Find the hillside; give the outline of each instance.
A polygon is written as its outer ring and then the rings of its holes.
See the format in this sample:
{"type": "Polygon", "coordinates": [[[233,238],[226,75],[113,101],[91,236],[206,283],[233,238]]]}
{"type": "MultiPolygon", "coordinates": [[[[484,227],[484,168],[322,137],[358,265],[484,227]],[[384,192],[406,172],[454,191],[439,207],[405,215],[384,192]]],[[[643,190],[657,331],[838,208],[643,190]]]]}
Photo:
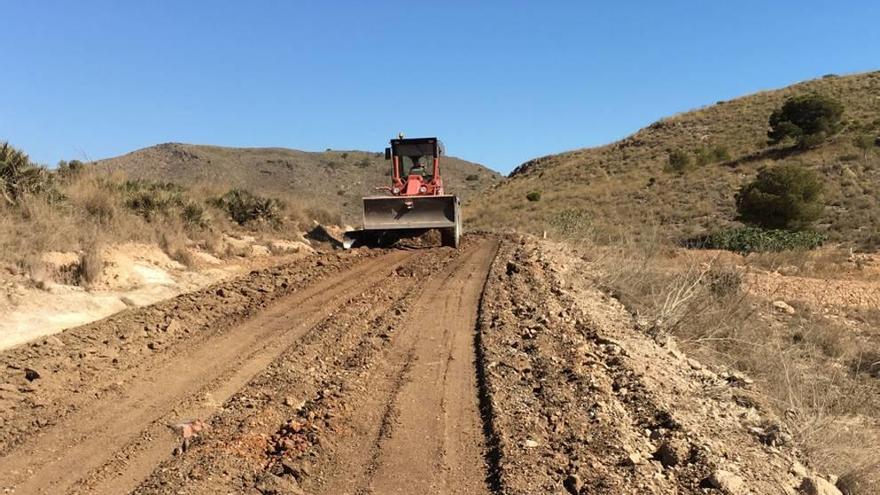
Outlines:
{"type": "Polygon", "coordinates": [[[782,89],[758,93],[662,119],[620,141],[602,147],[582,149],[532,160],[518,167],[506,181],[494,187],[488,194],[476,199],[465,210],[469,224],[476,227],[509,228],[537,232],[548,228],[563,210],[585,211],[596,226],[624,224],[631,233],[658,226],[660,231],[678,239],[733,224],[735,215],[734,194],[740,186],[753,178],[761,167],[789,161],[817,170],[826,180],[825,195],[827,207],[817,226],[833,240],[875,249],[880,243],[880,198],[880,148],[862,150],[853,143],[856,136],[880,137],[880,71],[841,77],[830,75],[782,89]],[[824,144],[800,153],[766,145],[769,114],[789,96],[814,92],[840,99],[845,107],[845,130],[824,144]],[[667,170],[669,153],[678,149],[692,155],[698,150],[726,149],[726,159],[679,174],[667,170]],[[542,193],[539,201],[528,201],[526,195],[533,190],[542,193]]]}
{"type": "MultiPolygon", "coordinates": [[[[357,222],[361,206],[360,197],[375,193],[374,188],[388,183],[389,166],[383,154],[359,151],[341,151],[309,152],[280,148],[239,148],[171,143],[166,143],[135,151],[125,155],[98,161],[96,165],[109,172],[123,172],[127,178],[170,182],[192,187],[203,187],[220,191],[233,187],[241,187],[256,193],[292,200],[305,207],[315,206],[332,214],[341,214],[346,222],[357,222]]],[[[446,188],[467,200],[477,192],[501,179],[499,174],[483,166],[452,157],[446,157],[442,160],[446,188]]]]}

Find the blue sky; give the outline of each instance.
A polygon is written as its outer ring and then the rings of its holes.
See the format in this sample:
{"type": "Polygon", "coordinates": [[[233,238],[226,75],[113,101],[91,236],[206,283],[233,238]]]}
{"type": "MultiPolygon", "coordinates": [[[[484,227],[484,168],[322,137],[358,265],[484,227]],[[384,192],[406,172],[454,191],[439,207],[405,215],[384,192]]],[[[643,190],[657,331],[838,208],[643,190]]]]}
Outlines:
{"type": "Polygon", "coordinates": [[[53,165],[60,159],[97,159],[168,141],[237,146],[278,146],[309,150],[338,149],[380,150],[400,129],[410,136],[436,135],[445,141],[450,154],[483,163],[505,173],[528,158],[614,141],[663,116],[738,96],[832,73],[842,74],[880,69],[880,1],[606,1],[374,1],[304,2],[286,1],[213,2],[189,1],[5,1],[0,2],[4,19],[0,48],[4,69],[0,84],[0,137],[25,150],[37,161],[53,165]]]}

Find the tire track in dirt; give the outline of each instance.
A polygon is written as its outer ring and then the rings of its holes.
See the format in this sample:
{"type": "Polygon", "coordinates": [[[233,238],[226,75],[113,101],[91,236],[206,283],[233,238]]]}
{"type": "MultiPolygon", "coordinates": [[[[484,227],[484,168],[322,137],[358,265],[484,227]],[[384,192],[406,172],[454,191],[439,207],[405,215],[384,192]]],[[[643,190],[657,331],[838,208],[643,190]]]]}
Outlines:
{"type": "Polygon", "coordinates": [[[413,253],[393,252],[364,263],[347,272],[335,275],[304,290],[283,298],[252,319],[157,368],[149,370],[131,384],[125,396],[109,404],[100,399],[39,436],[0,458],[0,487],[15,487],[18,493],[64,493],[75,487],[89,493],[117,493],[129,490],[155,466],[174,446],[175,439],[165,425],[167,420],[209,414],[224,400],[323,318],[357,294],[378,283],[394,269],[413,257],[413,253]],[[198,400],[207,393],[212,397],[212,401],[198,400]],[[85,480],[85,485],[75,486],[85,480]]]}
{"type": "Polygon", "coordinates": [[[482,426],[479,410],[475,368],[474,335],[478,304],[488,270],[497,248],[496,240],[485,241],[462,254],[445,270],[423,284],[419,296],[413,301],[390,349],[370,383],[374,393],[359,403],[351,434],[336,440],[336,444],[321,460],[321,470],[314,478],[320,482],[305,485],[308,492],[319,494],[344,493],[488,493],[482,426]]]}
{"type": "MultiPolygon", "coordinates": [[[[405,301],[418,292],[419,279],[408,266],[396,269],[394,276],[373,287],[338,310],[277,359],[224,405],[224,411],[216,417],[207,435],[184,455],[165,461],[135,493],[165,493],[177,486],[188,493],[235,493],[250,490],[264,472],[268,476],[299,456],[306,456],[325,443],[316,436],[328,434],[337,427],[335,418],[348,410],[348,394],[362,393],[366,388],[360,378],[370,370],[392,337],[392,328],[405,312],[405,301]]],[[[453,252],[432,252],[431,265],[443,266],[453,252]]]]}

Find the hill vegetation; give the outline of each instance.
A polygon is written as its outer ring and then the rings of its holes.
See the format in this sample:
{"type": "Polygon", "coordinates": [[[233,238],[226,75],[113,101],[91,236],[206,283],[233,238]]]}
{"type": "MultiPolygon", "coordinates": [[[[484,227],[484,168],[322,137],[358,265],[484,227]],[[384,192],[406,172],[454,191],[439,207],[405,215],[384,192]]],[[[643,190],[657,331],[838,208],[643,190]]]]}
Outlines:
{"type": "Polygon", "coordinates": [[[657,121],[620,141],[607,145],[538,158],[520,165],[510,177],[470,203],[464,212],[471,227],[513,229],[540,233],[551,228],[556,218],[574,210],[595,229],[615,229],[621,226],[630,232],[658,230],[671,239],[680,241],[740,226],[735,195],[764,169],[784,164],[815,172],[822,186],[823,209],[816,217],[815,228],[831,241],[868,249],[880,248],[880,196],[876,193],[880,177],[880,71],[842,77],[830,76],[717,104],[657,121]],[[529,201],[538,192],[541,201],[529,201]],[[820,118],[804,119],[806,113],[820,118]]]}
{"type": "MultiPolygon", "coordinates": [[[[362,196],[375,193],[374,187],[387,183],[389,166],[383,154],[352,151],[310,153],[285,149],[246,149],[176,144],[163,144],[99,162],[62,161],[54,170],[32,162],[26,153],[7,143],[0,143],[0,261],[28,270],[39,265],[42,254],[49,251],[78,252],[84,258],[96,258],[104,245],[120,242],[157,243],[169,256],[187,264],[191,245],[220,256],[234,253],[235,248],[223,240],[229,233],[261,233],[291,237],[311,229],[314,221],[327,224],[358,223],[362,196]]],[[[444,179],[449,189],[467,198],[502,178],[487,168],[454,158],[445,159],[444,179]]]]}
{"type": "MultiPolygon", "coordinates": [[[[384,154],[360,151],[341,151],[309,152],[280,148],[238,148],[168,143],[139,150],[125,155],[96,162],[97,169],[107,173],[123,173],[128,179],[167,182],[189,187],[223,191],[236,188],[298,204],[306,211],[323,210],[331,215],[325,221],[356,224],[360,220],[362,196],[376,194],[375,188],[389,183],[390,165],[384,159],[384,154]]],[[[485,167],[453,157],[444,157],[442,162],[445,187],[466,200],[501,180],[501,176],[485,167]]]]}
{"type": "MultiPolygon", "coordinates": [[[[191,264],[189,247],[195,246],[220,256],[236,254],[235,247],[225,242],[224,236],[238,232],[261,233],[297,236],[311,225],[312,219],[333,217],[331,213],[314,208],[307,212],[299,204],[261,196],[242,189],[192,188],[169,182],[128,178],[120,173],[109,174],[92,165],[75,161],[62,163],[54,170],[33,163],[25,152],[3,142],[0,146],[0,266],[6,264],[26,270],[41,266],[41,256],[52,251],[79,253],[81,259],[94,261],[80,265],[101,267],[100,255],[103,245],[122,242],[155,243],[176,261],[191,264]]],[[[87,284],[94,272],[80,274],[81,282],[87,284]]]]}

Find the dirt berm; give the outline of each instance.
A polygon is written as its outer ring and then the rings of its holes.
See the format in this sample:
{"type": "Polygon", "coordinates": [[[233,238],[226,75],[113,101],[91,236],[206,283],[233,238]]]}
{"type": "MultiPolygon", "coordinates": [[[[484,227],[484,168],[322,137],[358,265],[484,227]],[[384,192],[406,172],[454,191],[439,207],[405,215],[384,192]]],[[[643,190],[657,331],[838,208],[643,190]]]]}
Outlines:
{"type": "Polygon", "coordinates": [[[831,486],[804,467],[782,426],[750,405],[748,378],[712,371],[680,353],[671,338],[658,342],[640,332],[622,306],[589,284],[582,262],[560,247],[525,238],[504,238],[470,235],[460,250],[418,247],[327,254],[266,270],[145,308],[136,309],[0,354],[0,488],[20,493],[307,494],[480,493],[540,494],[547,493],[697,493],[756,494],[795,493],[800,485],[831,486]]]}

